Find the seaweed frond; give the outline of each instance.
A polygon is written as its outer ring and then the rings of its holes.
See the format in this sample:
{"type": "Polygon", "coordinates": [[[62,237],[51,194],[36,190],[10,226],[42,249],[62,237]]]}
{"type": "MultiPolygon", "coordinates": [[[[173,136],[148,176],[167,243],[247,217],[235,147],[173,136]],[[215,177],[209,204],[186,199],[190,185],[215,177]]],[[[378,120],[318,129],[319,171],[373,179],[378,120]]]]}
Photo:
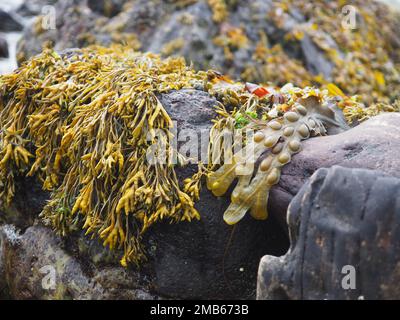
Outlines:
{"type": "Polygon", "coordinates": [[[211,132],[211,142],[210,153],[212,171],[208,174],[207,185],[214,195],[223,196],[236,179],[237,183],[231,194],[231,203],[224,214],[224,220],[229,224],[234,224],[241,220],[248,211],[256,219],[266,219],[268,215],[267,205],[269,192],[273,185],[279,182],[282,167],[291,161],[292,156],[301,151],[301,141],[315,135],[325,135],[328,129],[333,126],[343,130],[349,129],[342,116],[343,115],[337,104],[327,90],[320,90],[309,87],[302,89],[287,85],[279,90],[271,89],[267,90],[250,84],[245,87],[252,92],[246,92],[243,87],[235,87],[226,83],[213,86],[217,95],[225,96],[226,101],[242,101],[241,106],[228,113],[223,107],[219,112],[220,118],[216,120],[211,132]],[[227,140],[227,132],[232,132],[236,127],[255,133],[244,140],[243,147],[235,151],[237,139],[233,138],[227,140]],[[217,162],[224,162],[220,167],[216,168],[217,162]]]}

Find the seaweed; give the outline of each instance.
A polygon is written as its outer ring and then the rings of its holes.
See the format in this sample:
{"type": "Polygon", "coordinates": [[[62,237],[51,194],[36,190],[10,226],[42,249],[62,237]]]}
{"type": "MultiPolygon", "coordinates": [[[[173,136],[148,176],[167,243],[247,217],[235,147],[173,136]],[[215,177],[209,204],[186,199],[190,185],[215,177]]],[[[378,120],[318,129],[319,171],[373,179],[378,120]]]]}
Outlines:
{"type": "Polygon", "coordinates": [[[231,96],[224,101],[242,101],[239,107],[230,113],[223,107],[219,110],[220,118],[216,120],[211,132],[210,149],[211,166],[207,178],[207,186],[215,196],[223,196],[236,179],[237,182],[231,194],[231,203],[224,213],[224,220],[229,224],[234,224],[241,220],[248,211],[256,219],[262,220],[268,218],[268,195],[271,188],[279,182],[282,167],[289,163],[292,156],[301,151],[301,141],[312,136],[327,134],[327,129],[333,126],[345,131],[349,128],[335,98],[326,90],[321,90],[310,87],[301,89],[289,84],[279,90],[273,88],[261,90],[253,85],[249,84],[242,86],[222,81],[210,85],[210,89],[218,96],[231,96]],[[227,131],[233,135],[234,128],[240,128],[253,133],[249,139],[247,132],[242,146],[237,151],[237,139],[227,139],[227,131]],[[219,168],[217,163],[223,163],[219,168]]]}
{"type": "Polygon", "coordinates": [[[111,48],[92,47],[61,55],[52,50],[47,50],[25,63],[16,72],[1,77],[0,146],[0,196],[6,206],[11,202],[15,192],[14,181],[15,175],[35,176],[41,181],[44,189],[51,191],[50,200],[41,213],[41,217],[63,235],[81,225],[87,233],[100,238],[106,247],[123,249],[122,266],[132,262],[138,263],[145,257],[140,241],[143,233],[155,222],[165,219],[176,221],[199,219],[199,214],[194,207],[194,202],[198,196],[198,177],[186,179],[184,185],[180,185],[175,172],[173,157],[183,158],[170,144],[172,121],[156,95],[174,89],[188,88],[203,82],[204,73],[192,71],[181,58],[162,60],[154,54],[141,54],[125,47],[115,46],[111,48]],[[150,146],[162,142],[166,147],[166,160],[151,165],[146,162],[146,155],[150,146]],[[163,135],[155,134],[160,129],[163,135]]]}

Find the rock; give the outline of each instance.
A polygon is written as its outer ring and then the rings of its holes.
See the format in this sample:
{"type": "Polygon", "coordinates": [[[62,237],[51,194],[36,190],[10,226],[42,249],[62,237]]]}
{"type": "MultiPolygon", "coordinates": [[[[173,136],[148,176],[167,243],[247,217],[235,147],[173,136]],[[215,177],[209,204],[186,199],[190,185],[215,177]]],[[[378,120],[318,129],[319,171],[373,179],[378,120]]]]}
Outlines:
{"type": "Polygon", "coordinates": [[[0,31],[6,32],[13,31],[22,31],[23,27],[23,26],[12,14],[0,9],[0,31]]]}
{"type": "Polygon", "coordinates": [[[269,205],[270,211],[273,214],[280,220],[282,224],[286,224],[286,211],[290,202],[310,176],[319,168],[327,168],[337,165],[350,168],[361,168],[379,170],[395,177],[400,177],[400,161],[398,156],[400,153],[400,113],[386,113],[375,117],[345,132],[335,135],[311,138],[303,142],[303,148],[301,152],[292,157],[292,161],[283,168],[279,184],[271,190],[269,205]]]}
{"type": "Polygon", "coordinates": [[[292,201],[288,210],[288,217],[291,245],[287,254],[282,257],[264,256],[260,262],[257,289],[257,299],[400,299],[400,288],[398,284],[400,279],[400,204],[398,200],[400,196],[400,179],[374,170],[352,169],[335,166],[329,169],[319,169],[312,176],[292,201]]]}
{"type": "Polygon", "coordinates": [[[42,209],[49,197],[48,193],[43,191],[41,186],[35,182],[34,178],[25,178],[17,177],[15,198],[12,204],[8,206],[0,202],[1,207],[0,214],[0,224],[11,224],[20,229],[24,230],[33,224],[36,218],[42,209]]]}
{"type": "MultiPolygon", "coordinates": [[[[40,52],[43,43],[48,41],[52,42],[57,50],[62,50],[72,47],[83,47],[95,43],[107,45],[111,42],[119,42],[112,33],[129,34],[138,38],[141,44],[140,49],[144,51],[163,52],[165,46],[177,39],[183,40],[182,45],[177,47],[172,53],[184,56],[188,61],[192,61],[196,67],[203,69],[210,67],[221,69],[226,67],[233,70],[235,76],[239,76],[243,70],[245,64],[251,57],[255,45],[239,52],[232,67],[225,63],[223,48],[215,45],[210,40],[217,36],[220,27],[217,23],[213,22],[211,10],[207,2],[203,0],[195,2],[182,8],[171,2],[156,0],[120,1],[112,0],[74,2],[73,0],[56,3],[57,21],[57,30],[42,30],[38,33],[32,28],[27,28],[19,46],[19,55],[26,59],[40,52]],[[112,4],[110,8],[117,8],[110,14],[105,14],[105,3],[112,4]],[[123,1],[127,4],[124,8],[123,1]]],[[[271,8],[271,1],[257,1],[249,7],[248,2],[240,1],[238,6],[240,6],[232,19],[236,24],[241,24],[246,27],[246,34],[251,35],[255,27],[266,28],[265,16],[271,8]],[[245,10],[249,15],[243,15],[239,9],[245,10]],[[251,21],[250,15],[256,19],[251,21]]],[[[276,30],[270,28],[272,33],[276,30]]]]}
{"type": "MultiPolygon", "coordinates": [[[[301,45],[302,52],[305,58],[305,62],[308,70],[309,70],[315,75],[322,74],[327,81],[331,81],[334,68],[333,63],[326,58],[319,48],[316,47],[312,40],[309,36],[304,36],[302,40],[300,41],[301,45]]],[[[335,42],[330,38],[330,42],[333,48],[337,50],[337,46],[335,42]]]]}
{"type": "Polygon", "coordinates": [[[0,57],[3,58],[8,58],[9,56],[8,44],[6,39],[4,37],[0,36],[0,57]]]}
{"type": "Polygon", "coordinates": [[[81,264],[79,260],[70,255],[63,249],[62,240],[50,230],[42,226],[37,225],[29,227],[23,234],[19,234],[13,226],[5,225],[0,228],[0,243],[2,255],[1,259],[4,260],[4,264],[2,278],[6,279],[9,295],[14,299],[136,299],[154,299],[146,287],[145,280],[140,279],[138,274],[122,268],[105,267],[100,270],[88,268],[81,264]]]}
{"type": "Polygon", "coordinates": [[[4,267],[5,267],[4,262],[4,258],[3,247],[0,242],[0,300],[5,299],[9,297],[8,286],[4,274],[5,276],[5,272],[4,267]]]}
{"type": "MultiPolygon", "coordinates": [[[[25,29],[23,38],[19,42],[17,48],[17,59],[20,62],[42,51],[43,44],[49,44],[59,51],[71,48],[79,48],[94,44],[110,45],[113,41],[113,37],[121,37],[124,32],[120,27],[121,21],[116,23],[104,15],[100,13],[101,9],[95,6],[95,1],[91,2],[92,10],[89,6],[87,1],[66,0],[64,1],[59,1],[54,5],[56,16],[55,15],[56,27],[47,29],[42,27],[40,17],[32,22],[32,27],[25,29]],[[113,25],[119,30],[112,32],[113,25]],[[30,41],[33,37],[37,41],[30,41]]],[[[123,42],[134,47],[135,45],[130,42],[127,38],[122,38],[123,42]]],[[[122,19],[116,15],[115,19],[122,19]]],[[[130,37],[136,37],[132,33],[130,37]]]]}
{"type": "MultiPolygon", "coordinates": [[[[230,201],[230,195],[217,199],[203,186],[200,196],[200,200],[196,205],[197,210],[201,213],[201,221],[193,223],[171,225],[166,222],[154,226],[154,231],[149,234],[149,242],[156,244],[151,249],[154,260],[155,278],[154,286],[161,295],[176,298],[182,297],[215,299],[228,298],[253,298],[253,293],[251,284],[256,274],[253,263],[258,260],[263,251],[272,249],[277,255],[285,249],[287,242],[284,230],[279,227],[274,220],[260,222],[248,217],[241,223],[235,227],[235,231],[224,223],[222,216],[230,201]]],[[[213,109],[216,100],[210,97],[207,93],[194,90],[180,90],[163,95],[161,101],[173,119],[177,121],[180,130],[203,132],[201,138],[207,137],[210,126],[209,120],[215,116],[213,109]],[[196,116],[187,116],[192,114],[196,110],[196,116]]],[[[182,180],[196,172],[196,165],[178,171],[178,177],[182,180]]],[[[202,142],[203,147],[209,144],[202,142]]]]}
{"type": "MultiPolygon", "coordinates": [[[[273,218],[263,221],[257,221],[248,216],[234,229],[223,222],[222,215],[230,201],[228,196],[216,199],[204,185],[196,206],[201,215],[200,221],[185,222],[171,224],[167,221],[155,224],[145,235],[143,242],[146,248],[148,259],[138,270],[132,266],[126,270],[119,266],[119,258],[122,252],[105,250],[97,240],[91,240],[80,233],[72,234],[61,240],[48,229],[40,225],[30,226],[43,204],[41,202],[47,195],[38,189],[21,185],[24,192],[19,195],[14,206],[19,209],[14,214],[8,215],[1,214],[4,223],[18,224],[22,228],[20,236],[16,237],[21,244],[11,246],[5,240],[6,274],[7,284],[12,297],[21,298],[33,297],[40,299],[51,297],[64,298],[137,298],[137,289],[155,296],[165,298],[194,299],[225,299],[230,298],[243,299],[255,297],[257,266],[260,258],[266,254],[280,255],[287,251],[288,239],[285,233],[273,218]],[[55,292],[44,292],[40,286],[41,276],[36,270],[47,264],[53,265],[56,258],[61,261],[57,266],[60,274],[62,287],[55,292]],[[127,292],[113,293],[95,278],[101,276],[101,280],[120,288],[128,288],[127,292]],[[95,277],[90,284],[94,286],[93,290],[87,290],[91,277],[95,277]],[[27,199],[37,199],[33,202],[22,205],[27,199]],[[23,217],[31,217],[33,212],[37,213],[23,223],[23,217]],[[116,277],[122,273],[122,283],[116,277]],[[70,282],[76,283],[76,287],[70,288],[70,282]],[[28,268],[33,263],[33,272],[28,268]],[[138,283],[138,278],[146,281],[138,283]]],[[[160,100],[178,126],[178,135],[184,129],[188,130],[209,129],[214,112],[215,99],[204,92],[193,89],[168,92],[159,96],[160,100]]],[[[180,181],[196,172],[196,165],[189,165],[176,171],[180,181]]]]}
{"type": "Polygon", "coordinates": [[[110,18],[116,15],[120,12],[121,12],[123,6],[126,1],[124,0],[88,0],[87,4],[90,9],[95,12],[110,18]]]}

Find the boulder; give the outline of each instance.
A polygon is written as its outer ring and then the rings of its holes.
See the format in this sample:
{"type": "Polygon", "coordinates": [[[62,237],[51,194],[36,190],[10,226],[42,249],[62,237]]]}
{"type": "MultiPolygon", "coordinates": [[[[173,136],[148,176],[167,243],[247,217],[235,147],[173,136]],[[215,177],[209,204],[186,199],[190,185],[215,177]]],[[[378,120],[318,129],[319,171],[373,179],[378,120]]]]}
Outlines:
{"type": "Polygon", "coordinates": [[[314,173],[291,202],[288,211],[288,218],[291,245],[287,254],[282,257],[264,256],[259,264],[257,291],[257,299],[400,299],[400,293],[400,216],[400,179],[375,170],[355,169],[334,166],[328,169],[320,169],[314,173]]]}
{"type": "Polygon", "coordinates": [[[4,32],[17,31],[22,31],[23,27],[23,26],[17,19],[14,15],[5,11],[1,9],[0,10],[0,31],[4,32]]]}
{"type": "MultiPolygon", "coordinates": [[[[322,74],[328,80],[332,77],[333,64],[326,58],[325,54],[310,37],[306,36],[299,42],[286,41],[285,36],[300,25],[307,22],[307,18],[298,10],[293,9],[285,16],[283,26],[279,26],[268,17],[274,9],[272,0],[237,1],[228,8],[229,14],[227,21],[215,21],[208,1],[202,0],[179,4],[172,1],[148,0],[125,1],[121,0],[83,1],[66,0],[55,4],[57,26],[56,30],[44,30],[40,28],[27,28],[18,46],[18,55],[21,62],[40,52],[44,43],[51,43],[57,51],[73,47],[83,47],[93,44],[108,45],[114,42],[132,44],[142,51],[148,51],[170,55],[183,56],[198,69],[218,69],[234,77],[243,77],[249,81],[274,81],[256,72],[265,68],[265,62],[258,62],[253,58],[256,47],[261,39],[258,31],[265,32],[273,44],[280,43],[284,48],[285,54],[302,62],[312,75],[322,74]],[[228,59],[223,44],[217,44],[216,38],[223,37],[230,33],[245,37],[243,45],[236,43],[229,44],[233,56],[228,59]],[[138,41],[133,44],[128,41],[135,37],[138,41]],[[251,67],[252,75],[248,74],[248,67],[251,67]]],[[[333,39],[329,38],[332,49],[339,50],[333,39]]]]}

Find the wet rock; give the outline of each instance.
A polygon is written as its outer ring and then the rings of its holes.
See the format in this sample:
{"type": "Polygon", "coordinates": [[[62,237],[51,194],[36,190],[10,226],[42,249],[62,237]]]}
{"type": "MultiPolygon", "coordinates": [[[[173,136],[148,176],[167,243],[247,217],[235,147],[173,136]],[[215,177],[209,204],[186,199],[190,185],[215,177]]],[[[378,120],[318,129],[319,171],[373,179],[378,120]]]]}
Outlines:
{"type": "Polygon", "coordinates": [[[5,280],[9,294],[14,299],[141,299],[151,299],[155,297],[149,293],[145,280],[140,279],[137,273],[121,268],[106,267],[99,270],[85,266],[79,260],[67,253],[64,249],[62,240],[49,229],[39,225],[29,227],[22,235],[12,225],[5,225],[0,228],[0,242],[3,264],[3,268],[1,278],[5,280]]]}
{"type": "Polygon", "coordinates": [[[319,168],[328,168],[334,165],[338,165],[350,168],[361,168],[378,170],[395,177],[400,177],[400,161],[398,156],[400,153],[400,113],[386,113],[372,118],[358,126],[339,134],[328,136],[312,138],[303,142],[303,148],[301,152],[292,157],[292,161],[283,168],[279,184],[271,190],[269,205],[271,211],[284,225],[286,222],[286,210],[290,202],[310,176],[319,168]]]}
{"type": "MultiPolygon", "coordinates": [[[[221,216],[229,204],[229,197],[215,198],[204,185],[196,206],[202,217],[199,221],[186,222],[171,224],[167,221],[155,224],[146,234],[143,243],[147,251],[148,261],[141,266],[139,271],[132,266],[127,270],[123,269],[118,262],[121,252],[116,251],[112,252],[105,248],[96,240],[91,240],[80,232],[73,233],[61,240],[48,229],[39,225],[29,226],[34,218],[26,219],[27,224],[22,224],[21,236],[16,237],[21,245],[12,246],[5,242],[7,284],[12,297],[21,298],[35,297],[40,299],[49,297],[68,298],[137,298],[137,288],[157,297],[187,299],[195,298],[210,299],[220,299],[233,298],[242,299],[255,297],[257,266],[261,257],[266,254],[281,255],[288,249],[288,240],[285,233],[273,218],[263,221],[257,221],[248,216],[234,228],[225,224],[221,216]],[[56,261],[60,261],[56,266],[61,278],[61,287],[54,292],[43,291],[40,286],[41,274],[36,270],[47,264],[53,265],[56,261]],[[129,288],[125,293],[111,293],[102,281],[117,288],[129,288]],[[77,284],[72,289],[68,283],[77,284]],[[138,284],[137,278],[144,281],[138,284]],[[32,264],[33,272],[28,268],[32,264]],[[118,280],[120,273],[123,280],[118,280]]],[[[216,100],[204,92],[192,89],[168,92],[160,95],[160,99],[173,120],[177,121],[179,136],[182,130],[209,130],[216,100]]],[[[35,211],[42,206],[40,200],[47,196],[41,191],[25,185],[23,189],[25,193],[16,199],[15,207],[20,208],[15,215],[3,215],[3,223],[17,224],[13,217],[20,223],[24,216],[29,217],[31,213],[30,208],[20,205],[28,199],[38,199],[29,205],[35,211]]],[[[197,166],[193,164],[177,170],[179,181],[195,173],[197,166]]]]}
{"type": "Polygon", "coordinates": [[[23,27],[23,26],[12,14],[0,9],[0,31],[6,32],[13,31],[22,31],[23,27]]]}
{"type": "Polygon", "coordinates": [[[3,58],[8,58],[9,54],[8,45],[7,40],[3,37],[0,36],[0,57],[3,58]]]}
{"type": "Polygon", "coordinates": [[[400,299],[400,293],[400,226],[400,179],[375,170],[352,169],[335,166],[329,169],[319,169],[312,176],[292,201],[288,210],[288,217],[291,245],[287,254],[282,257],[266,256],[262,258],[259,268],[257,291],[257,299],[400,299]]]}
{"type": "Polygon", "coordinates": [[[32,178],[28,178],[16,177],[17,181],[16,186],[16,191],[14,201],[9,205],[0,202],[0,224],[11,224],[20,229],[24,230],[33,224],[36,218],[41,211],[48,198],[48,193],[43,191],[40,185],[32,178]]]}
{"type": "Polygon", "coordinates": [[[87,4],[90,9],[95,12],[110,18],[116,15],[120,12],[121,12],[123,5],[126,1],[124,0],[88,0],[87,4]]]}
{"type": "Polygon", "coordinates": [[[169,18],[164,20],[161,27],[156,29],[148,46],[148,51],[158,52],[162,52],[166,44],[171,43],[176,39],[180,39],[181,43],[176,49],[170,50],[169,54],[180,55],[184,56],[188,61],[193,62],[197,68],[202,68],[208,65],[216,68],[220,67],[223,62],[223,53],[222,48],[215,48],[210,39],[216,36],[219,27],[212,22],[212,14],[206,2],[201,1],[191,6],[183,11],[177,11],[171,14],[169,18]]]}

